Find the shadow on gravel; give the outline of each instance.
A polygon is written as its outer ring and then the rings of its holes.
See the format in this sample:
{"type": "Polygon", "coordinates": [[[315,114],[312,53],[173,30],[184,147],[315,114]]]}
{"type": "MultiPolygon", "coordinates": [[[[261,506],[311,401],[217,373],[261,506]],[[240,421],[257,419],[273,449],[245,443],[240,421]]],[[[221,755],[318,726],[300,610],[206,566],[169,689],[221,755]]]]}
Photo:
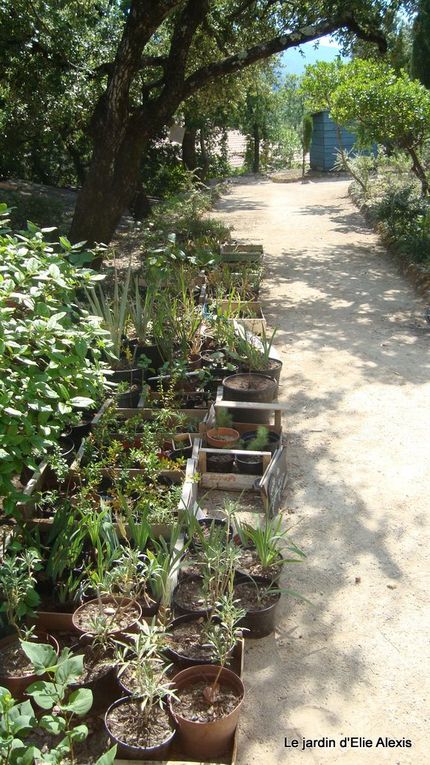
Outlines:
{"type": "MultiPolygon", "coordinates": [[[[304,717],[312,713],[320,734],[326,720],[332,727],[342,723],[342,712],[327,706],[326,699],[334,692],[346,701],[354,699],[358,685],[373,688],[373,679],[365,645],[358,633],[356,646],[352,648],[341,641],[343,614],[351,608],[346,597],[343,610],[334,613],[333,603],[339,592],[356,586],[367,587],[368,583],[354,580],[362,559],[372,559],[390,588],[403,579],[404,573],[392,555],[387,541],[393,535],[391,508],[385,508],[381,496],[381,508],[377,516],[348,481],[348,476],[337,470],[330,439],[342,437],[336,432],[313,431],[305,429],[305,433],[288,433],[288,486],[284,510],[287,524],[300,526],[292,531],[293,538],[305,540],[308,558],[304,566],[287,566],[280,585],[297,591],[312,601],[313,607],[289,597],[281,598],[278,630],[274,635],[259,643],[247,641],[248,693],[244,731],[248,737],[260,736],[262,746],[268,745],[273,761],[284,762],[288,752],[283,747],[283,736],[310,737],[313,731],[306,727],[293,731],[289,720],[298,709],[304,717]],[[304,516],[293,508],[298,496],[309,510],[304,516]],[[321,539],[315,537],[315,528],[319,529],[321,539]],[[264,708],[264,727],[261,721],[264,708]]],[[[278,297],[265,296],[263,304],[270,326],[278,326],[275,345],[283,353],[299,339],[314,356],[332,349],[355,356],[363,384],[380,383],[399,386],[406,381],[418,386],[428,383],[430,367],[430,332],[425,335],[412,324],[409,298],[395,280],[387,279],[387,269],[393,267],[378,248],[370,263],[368,246],[345,244],[321,249],[320,257],[303,249],[283,250],[284,258],[265,255],[270,277],[278,286],[278,297]],[[289,298],[291,282],[302,282],[303,301],[298,303],[289,298]]],[[[307,377],[298,371],[284,379],[279,398],[289,403],[289,419],[299,423],[300,417],[312,419],[340,408],[349,389],[342,379],[324,380],[324,391],[310,392],[307,377]]],[[[334,205],[328,211],[338,230],[362,232],[368,228],[359,213],[340,214],[334,205]]],[[[240,736],[240,762],[247,765],[247,738],[240,736]]],[[[364,588],[370,615],[379,605],[364,588]]],[[[327,214],[327,208],[316,207],[313,215],[327,214]]],[[[384,625],[381,621],[381,639],[390,639],[383,631],[384,625]]],[[[368,478],[377,479],[377,471],[368,478]]],[[[352,463],[351,470],[361,469],[352,463]]]]}
{"type": "Polygon", "coordinates": [[[387,288],[386,269],[390,263],[379,251],[375,253],[374,264],[369,266],[368,247],[345,244],[321,249],[321,256],[317,258],[303,250],[284,250],[284,260],[266,255],[266,263],[271,277],[282,291],[276,299],[267,294],[264,299],[264,311],[270,325],[277,326],[276,345],[286,347],[297,340],[298,334],[308,349],[314,351],[330,348],[346,351],[361,360],[363,378],[372,381],[377,379],[387,384],[398,385],[402,378],[416,385],[428,383],[430,370],[430,333],[415,324],[411,315],[409,303],[402,304],[403,290],[398,288],[395,281],[387,288]],[[289,299],[290,284],[297,281],[304,284],[304,299],[298,303],[289,299]]]}

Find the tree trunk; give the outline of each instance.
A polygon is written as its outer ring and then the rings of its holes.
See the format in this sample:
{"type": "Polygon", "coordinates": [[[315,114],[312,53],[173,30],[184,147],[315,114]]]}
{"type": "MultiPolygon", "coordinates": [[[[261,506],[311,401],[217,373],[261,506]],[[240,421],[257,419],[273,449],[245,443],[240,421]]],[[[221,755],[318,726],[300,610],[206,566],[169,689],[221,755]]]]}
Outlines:
{"type": "Polygon", "coordinates": [[[185,126],[185,131],[182,142],[182,157],[183,163],[187,170],[194,172],[198,166],[196,150],[196,139],[197,129],[185,126]]]}
{"type": "Polygon", "coordinates": [[[133,215],[136,220],[144,220],[150,215],[151,211],[151,204],[149,200],[145,190],[142,183],[140,187],[137,192],[132,204],[132,209],[133,215]]]}
{"type": "Polygon", "coordinates": [[[415,149],[409,147],[408,151],[412,159],[413,163],[412,169],[421,183],[422,196],[428,196],[429,192],[429,182],[427,177],[423,166],[420,161],[415,149]]]}
{"type": "Polygon", "coordinates": [[[202,182],[206,179],[209,169],[209,157],[206,146],[205,141],[205,133],[203,127],[200,130],[199,138],[200,146],[201,166],[199,174],[200,179],[202,182]]]}
{"type": "Polygon", "coordinates": [[[121,143],[117,149],[114,140],[108,141],[100,140],[95,149],[93,159],[83,187],[78,197],[69,238],[74,242],[84,240],[91,246],[97,243],[109,243],[124,211],[130,206],[138,188],[141,156],[147,143],[143,134],[129,126],[124,132],[121,143]]]}
{"type": "Polygon", "coordinates": [[[256,174],[260,172],[260,133],[258,124],[254,124],[253,129],[253,172],[256,174]]]}

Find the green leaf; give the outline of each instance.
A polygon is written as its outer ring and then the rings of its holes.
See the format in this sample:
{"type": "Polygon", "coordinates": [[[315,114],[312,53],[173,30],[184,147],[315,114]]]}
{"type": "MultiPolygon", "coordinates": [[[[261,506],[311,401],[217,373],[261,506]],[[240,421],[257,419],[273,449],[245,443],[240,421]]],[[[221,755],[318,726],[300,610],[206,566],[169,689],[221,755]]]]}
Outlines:
{"type": "Polygon", "coordinates": [[[60,657],[56,674],[56,681],[66,685],[78,678],[83,673],[83,655],[72,656],[68,655],[63,658],[63,653],[60,657]]]}
{"type": "Polygon", "coordinates": [[[10,415],[11,416],[22,418],[24,416],[22,412],[11,407],[6,407],[4,410],[5,413],[10,415]]]}
{"type": "Polygon", "coordinates": [[[112,765],[116,756],[117,750],[117,745],[114,745],[110,750],[99,757],[94,765],[112,765]]]}
{"type": "Polygon", "coordinates": [[[49,715],[43,715],[39,721],[39,725],[50,734],[57,735],[64,732],[66,725],[65,719],[61,716],[49,715]]]}
{"type": "Polygon", "coordinates": [[[72,406],[77,407],[89,407],[93,405],[95,403],[93,399],[86,397],[81,396],[77,396],[72,398],[71,398],[69,402],[72,406]]]}
{"type": "Polygon", "coordinates": [[[51,645],[26,641],[21,641],[21,647],[28,658],[31,662],[37,672],[45,671],[49,668],[55,667],[57,663],[57,656],[55,651],[51,645]]]}
{"type": "Polygon", "coordinates": [[[57,698],[57,692],[56,687],[52,682],[38,681],[29,686],[26,690],[26,694],[32,697],[37,704],[43,709],[47,710],[52,709],[56,702],[57,698]]]}
{"type": "Polygon", "coordinates": [[[93,701],[93,695],[91,689],[83,688],[75,691],[70,695],[67,703],[62,705],[61,706],[62,711],[72,712],[81,716],[86,714],[91,708],[93,701]]]}
{"type": "Polygon", "coordinates": [[[88,727],[84,724],[80,724],[72,729],[70,732],[70,736],[73,741],[79,742],[83,741],[87,738],[88,734],[88,727]]]}

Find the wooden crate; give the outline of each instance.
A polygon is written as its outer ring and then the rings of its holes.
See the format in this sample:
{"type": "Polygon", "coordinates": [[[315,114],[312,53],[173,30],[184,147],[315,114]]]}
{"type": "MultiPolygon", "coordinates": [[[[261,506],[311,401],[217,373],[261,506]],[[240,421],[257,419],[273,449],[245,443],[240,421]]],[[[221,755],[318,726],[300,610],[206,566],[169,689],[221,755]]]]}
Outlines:
{"type": "Polygon", "coordinates": [[[225,450],[206,448],[199,449],[198,471],[200,478],[200,484],[202,488],[211,489],[222,489],[233,491],[254,490],[258,491],[261,475],[252,475],[236,473],[219,473],[207,471],[207,454],[218,454],[250,456],[261,456],[263,460],[263,476],[271,462],[272,454],[267,452],[244,450],[225,450]]]}
{"type": "Polygon", "coordinates": [[[219,385],[217,392],[215,403],[210,408],[202,423],[201,430],[201,435],[204,435],[208,429],[216,427],[216,413],[218,409],[226,409],[231,410],[233,420],[232,427],[242,434],[248,431],[255,430],[263,424],[252,422],[252,411],[267,412],[270,416],[270,422],[263,425],[279,435],[282,443],[282,414],[288,411],[288,405],[281,402],[262,403],[250,402],[231,401],[223,398],[223,388],[219,385]],[[234,412],[238,409],[246,409],[249,408],[250,414],[249,422],[236,422],[234,419],[234,412]]]}
{"type": "Polygon", "coordinates": [[[221,261],[224,263],[232,263],[261,264],[264,256],[263,246],[258,244],[246,244],[237,243],[233,244],[229,244],[221,245],[220,250],[221,261]]]}
{"type": "Polygon", "coordinates": [[[249,308],[258,315],[254,317],[248,317],[242,318],[235,316],[233,320],[248,331],[260,336],[264,334],[266,330],[266,321],[260,303],[256,301],[245,301],[241,302],[224,300],[220,304],[221,310],[226,311],[230,310],[234,311],[249,308]]]}

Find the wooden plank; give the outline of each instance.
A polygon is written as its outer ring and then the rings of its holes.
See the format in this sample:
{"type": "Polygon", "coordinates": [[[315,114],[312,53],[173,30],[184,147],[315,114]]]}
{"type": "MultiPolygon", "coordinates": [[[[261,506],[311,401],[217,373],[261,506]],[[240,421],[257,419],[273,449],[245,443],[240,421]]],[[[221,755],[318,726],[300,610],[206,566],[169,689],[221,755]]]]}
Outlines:
{"type": "Polygon", "coordinates": [[[277,513],[282,503],[282,497],[287,479],[286,456],[286,450],[285,446],[281,446],[275,453],[272,460],[260,481],[259,486],[262,491],[268,515],[272,516],[277,513]]]}
{"type": "Polygon", "coordinates": [[[238,450],[230,449],[226,449],[208,448],[205,447],[200,450],[200,454],[226,454],[230,455],[259,456],[263,457],[267,456],[271,457],[271,452],[259,451],[246,450],[242,449],[238,450]]]}
{"type": "Polygon", "coordinates": [[[264,250],[262,244],[258,244],[234,242],[236,243],[224,244],[220,246],[220,250],[221,254],[235,252],[239,251],[248,252],[257,252],[263,254],[264,250]]]}
{"type": "Polygon", "coordinates": [[[252,476],[244,474],[226,473],[211,473],[207,472],[201,475],[200,486],[207,489],[220,489],[228,491],[242,491],[244,490],[259,491],[260,487],[256,485],[259,481],[257,476],[252,476]]]}
{"type": "Polygon", "coordinates": [[[247,401],[233,401],[221,399],[219,403],[216,400],[215,407],[221,406],[225,408],[240,409],[252,408],[261,411],[272,411],[285,412],[289,410],[290,406],[289,404],[274,402],[267,403],[247,401]]]}

